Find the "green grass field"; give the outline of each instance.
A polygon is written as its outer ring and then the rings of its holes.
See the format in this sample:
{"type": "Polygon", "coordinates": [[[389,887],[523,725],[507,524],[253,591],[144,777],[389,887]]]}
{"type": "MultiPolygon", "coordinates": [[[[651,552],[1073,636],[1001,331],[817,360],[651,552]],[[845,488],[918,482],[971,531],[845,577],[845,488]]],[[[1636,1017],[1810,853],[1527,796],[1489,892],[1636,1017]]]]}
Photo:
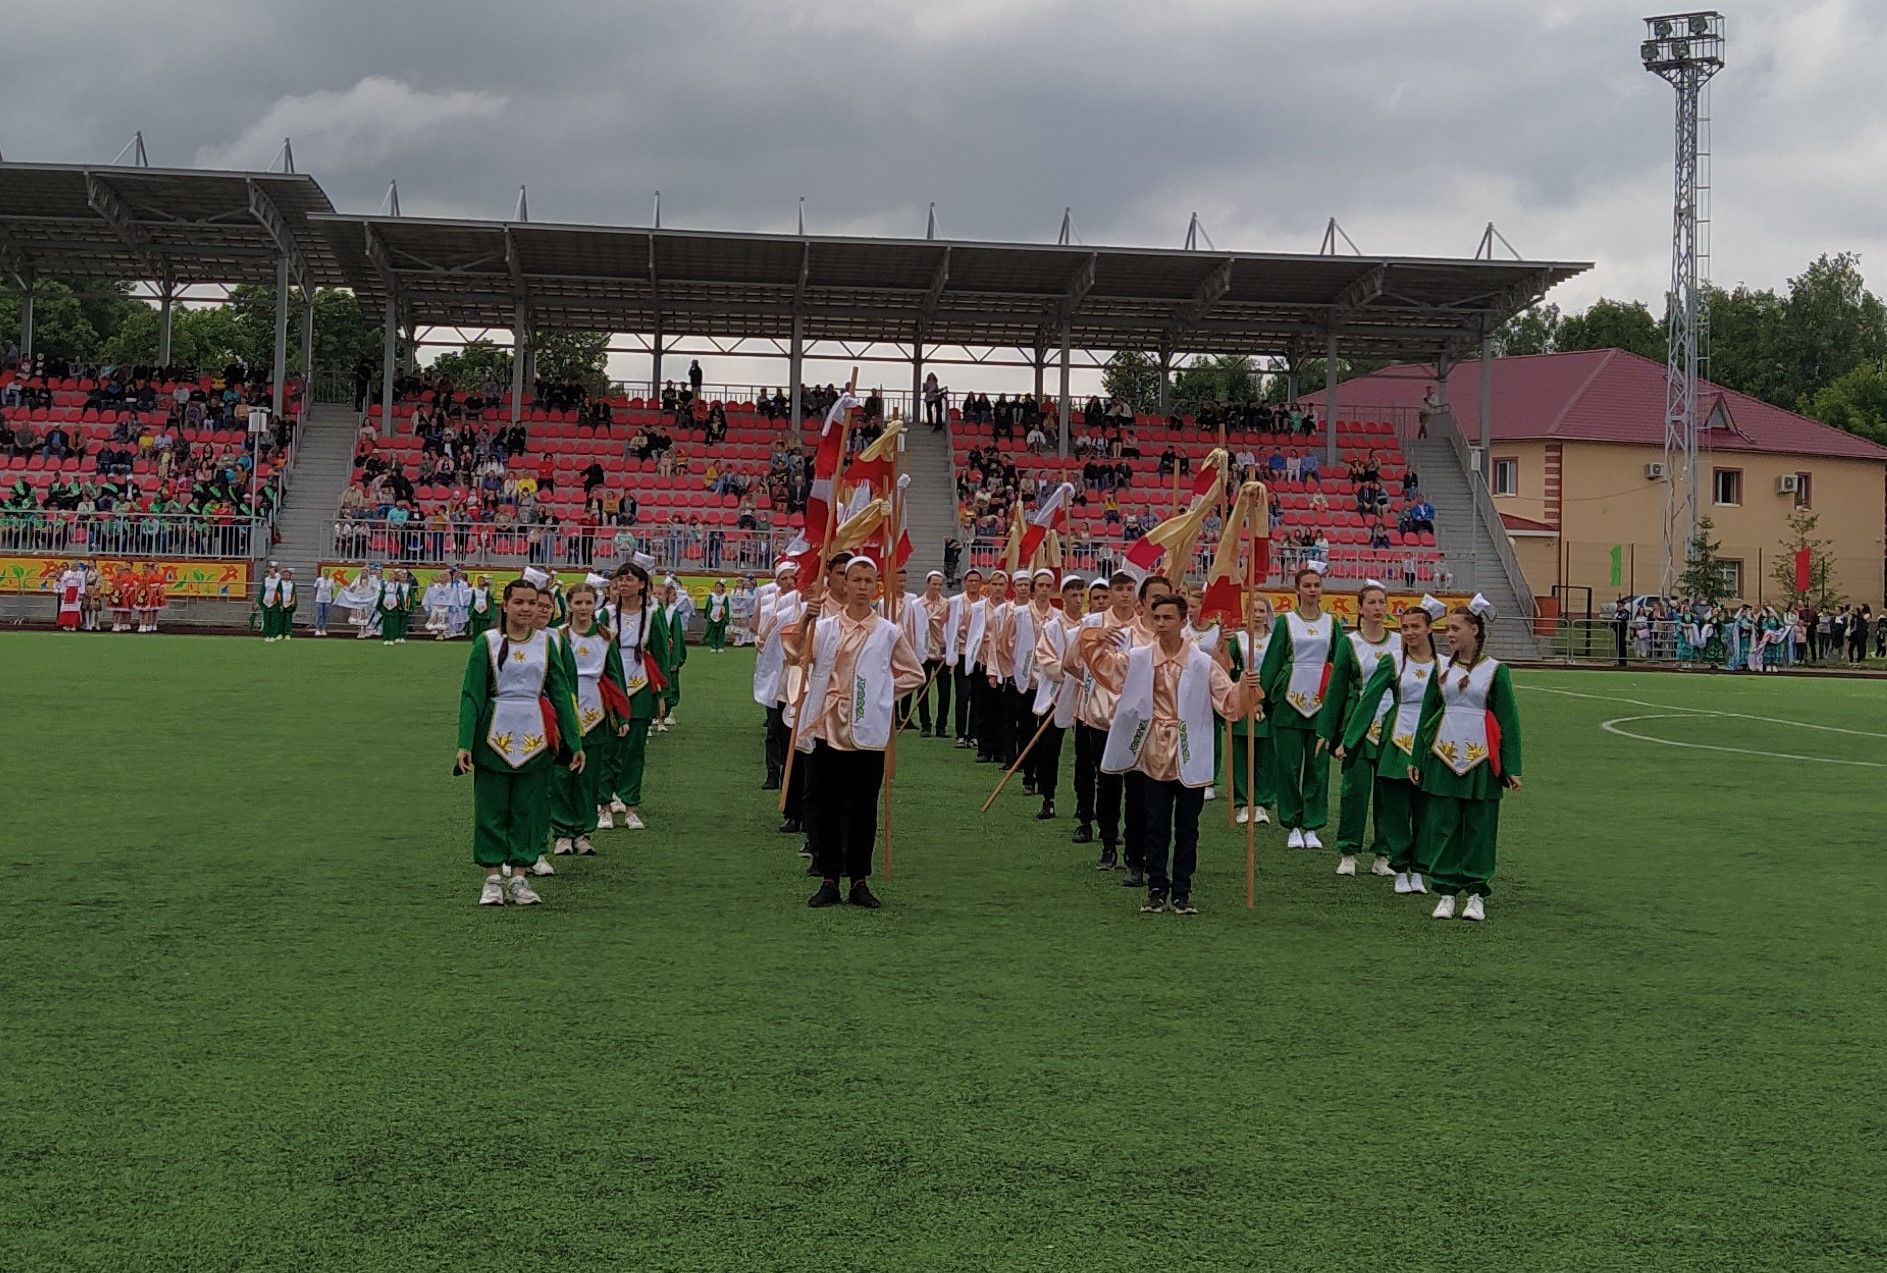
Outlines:
{"type": "Polygon", "coordinates": [[[648,833],[600,832],[604,856],[560,868],[540,909],[479,910],[468,850],[470,786],[449,776],[461,646],[12,635],[0,639],[13,748],[4,857],[12,882],[0,939],[6,1075],[0,1098],[0,1267],[846,1269],[1880,1268],[1887,1259],[1887,973],[1882,876],[1887,684],[1663,675],[1523,673],[1528,789],[1509,801],[1489,923],[1439,923],[1380,878],[1336,879],[1333,855],[1286,852],[1275,828],[1262,830],[1258,908],[1243,908],[1243,841],[1208,804],[1196,919],[1138,915],[1132,895],[1018,794],[976,816],[995,774],[944,743],[907,737],[899,762],[896,871],[882,912],[808,911],[802,864],[759,790],[759,733],[744,654],[691,659],[679,730],[652,742],[648,833]]]}

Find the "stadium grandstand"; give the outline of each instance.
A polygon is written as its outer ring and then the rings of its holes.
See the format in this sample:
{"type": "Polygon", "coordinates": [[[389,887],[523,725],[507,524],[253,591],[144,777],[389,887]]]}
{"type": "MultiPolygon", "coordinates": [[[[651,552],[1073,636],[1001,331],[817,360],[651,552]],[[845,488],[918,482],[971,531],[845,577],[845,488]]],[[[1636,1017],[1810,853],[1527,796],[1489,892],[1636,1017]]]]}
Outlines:
{"type": "MultiPolygon", "coordinates": [[[[149,282],[166,324],[182,283],[274,283],[277,368],[287,365],[290,291],[345,286],[386,323],[375,403],[300,404],[285,375],[264,369],[271,419],[293,416],[304,432],[267,471],[282,512],[248,547],[308,572],[329,561],[606,563],[644,546],[668,569],[747,570],[764,564],[795,525],[818,396],[806,383],[805,362],[821,357],[907,365],[910,394],[878,396],[867,429],[921,402],[927,366],[1031,365],[1033,426],[1013,431],[981,410],[986,394],[959,391],[940,428],[909,430],[910,522],[925,567],[955,538],[982,553],[978,532],[1027,509],[1059,478],[1080,479],[1071,543],[1076,563],[1103,562],[1169,504],[1171,479],[1196,467],[1220,440],[1220,422],[1169,402],[1171,372],[1190,355],[1239,354],[1297,369],[1347,358],[1487,366],[1489,333],[1586,264],[1508,260],[1287,254],[740,233],[528,222],[462,220],[336,213],[312,177],[290,172],[244,173],[0,163],[0,263],[24,290],[20,359],[33,366],[32,287],[36,278],[96,276],[149,282]],[[573,396],[532,374],[540,337],[563,329],[628,334],[650,355],[648,391],[573,396]],[[664,356],[706,349],[782,358],[784,390],[773,396],[662,395],[664,356]],[[433,329],[510,333],[512,383],[443,387],[417,367],[418,332],[433,329]],[[1070,393],[1075,350],[1096,368],[1107,350],[1147,350],[1159,360],[1154,402],[1098,404],[1113,417],[1096,424],[1070,393]],[[1004,478],[1000,510],[964,484],[971,469],[1004,478]]],[[[1289,421],[1236,418],[1223,437],[1243,469],[1265,477],[1279,496],[1273,524],[1284,550],[1328,555],[1341,579],[1376,575],[1487,590],[1522,634],[1533,601],[1487,493],[1466,480],[1438,523],[1406,516],[1434,461],[1467,468],[1468,439],[1428,461],[1406,453],[1410,413],[1345,411],[1334,382],[1289,421]]],[[[60,377],[58,410],[78,409],[87,447],[133,432],[128,421],[84,418],[91,387],[60,377]]],[[[246,453],[230,417],[177,435],[186,446],[246,453]]],[[[131,470],[162,461],[138,430],[131,470]]],[[[303,357],[312,346],[312,304],[302,307],[303,357]]],[[[214,375],[196,381],[206,398],[230,392],[214,375]]]]}

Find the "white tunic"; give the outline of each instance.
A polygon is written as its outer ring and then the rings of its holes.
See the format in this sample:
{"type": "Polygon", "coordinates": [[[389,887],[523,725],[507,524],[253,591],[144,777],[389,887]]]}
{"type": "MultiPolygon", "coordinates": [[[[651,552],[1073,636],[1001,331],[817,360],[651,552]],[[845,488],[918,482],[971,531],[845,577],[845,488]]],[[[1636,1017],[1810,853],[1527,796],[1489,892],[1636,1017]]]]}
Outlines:
{"type": "Polygon", "coordinates": [[[580,727],[586,735],[605,720],[605,711],[600,688],[609,649],[609,642],[601,631],[595,629],[587,636],[577,635],[569,624],[560,629],[571,650],[577,673],[576,697],[580,727]]]}
{"type": "Polygon", "coordinates": [[[1292,659],[1286,697],[1290,706],[1306,719],[1314,718],[1322,707],[1324,700],[1323,676],[1331,651],[1335,625],[1334,617],[1326,613],[1314,621],[1306,621],[1294,611],[1287,611],[1283,617],[1290,635],[1292,659]]]}
{"type": "MultiPolygon", "coordinates": [[[[1399,661],[1401,654],[1401,637],[1399,632],[1389,631],[1381,644],[1373,644],[1366,640],[1359,629],[1345,633],[1358,666],[1357,683],[1359,691],[1375,673],[1378,664],[1386,657],[1399,661]]],[[[1380,742],[1383,721],[1388,711],[1388,699],[1385,695],[1385,700],[1374,713],[1368,736],[1371,742],[1380,742]]]]}
{"type": "Polygon", "coordinates": [[[1414,739],[1430,680],[1438,666],[1435,662],[1423,663],[1407,660],[1402,663],[1395,690],[1385,697],[1386,715],[1380,715],[1372,722],[1371,733],[1379,738],[1384,718],[1391,720],[1389,731],[1390,740],[1397,749],[1412,759],[1414,739]]]}
{"type": "Polygon", "coordinates": [[[1443,712],[1431,750],[1458,776],[1464,776],[1489,757],[1487,710],[1498,660],[1485,656],[1464,672],[1452,657],[1442,664],[1440,673],[1443,712]]]}

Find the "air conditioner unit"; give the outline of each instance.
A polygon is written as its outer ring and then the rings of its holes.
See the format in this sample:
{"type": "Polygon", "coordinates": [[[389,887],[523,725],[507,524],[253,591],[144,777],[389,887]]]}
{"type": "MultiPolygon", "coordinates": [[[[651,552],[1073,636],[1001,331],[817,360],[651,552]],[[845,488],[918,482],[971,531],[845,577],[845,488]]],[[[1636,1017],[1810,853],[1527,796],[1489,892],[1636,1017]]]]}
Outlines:
{"type": "Polygon", "coordinates": [[[1658,481],[1663,480],[1666,475],[1666,466],[1661,462],[1650,462],[1645,465],[1645,476],[1647,480],[1658,481]]]}
{"type": "Polygon", "coordinates": [[[1775,492],[1780,495],[1791,495],[1799,493],[1800,483],[1800,476],[1796,474],[1783,474],[1777,476],[1775,483],[1775,492]]]}

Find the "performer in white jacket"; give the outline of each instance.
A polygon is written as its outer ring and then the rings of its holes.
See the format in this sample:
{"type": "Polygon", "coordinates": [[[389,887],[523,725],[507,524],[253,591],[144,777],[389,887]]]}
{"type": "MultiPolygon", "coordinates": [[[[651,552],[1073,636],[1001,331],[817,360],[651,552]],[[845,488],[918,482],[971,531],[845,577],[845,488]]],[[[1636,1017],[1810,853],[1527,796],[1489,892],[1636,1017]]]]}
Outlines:
{"type": "Polygon", "coordinates": [[[1065,735],[1076,724],[1082,679],[1075,636],[1081,626],[1082,603],[1085,581],[1075,573],[1061,580],[1062,609],[1050,611],[1038,624],[1033,662],[1035,687],[1031,713],[1036,718],[1049,717],[1031,753],[1036,791],[1043,801],[1036,819],[1053,819],[1065,735]]]}

